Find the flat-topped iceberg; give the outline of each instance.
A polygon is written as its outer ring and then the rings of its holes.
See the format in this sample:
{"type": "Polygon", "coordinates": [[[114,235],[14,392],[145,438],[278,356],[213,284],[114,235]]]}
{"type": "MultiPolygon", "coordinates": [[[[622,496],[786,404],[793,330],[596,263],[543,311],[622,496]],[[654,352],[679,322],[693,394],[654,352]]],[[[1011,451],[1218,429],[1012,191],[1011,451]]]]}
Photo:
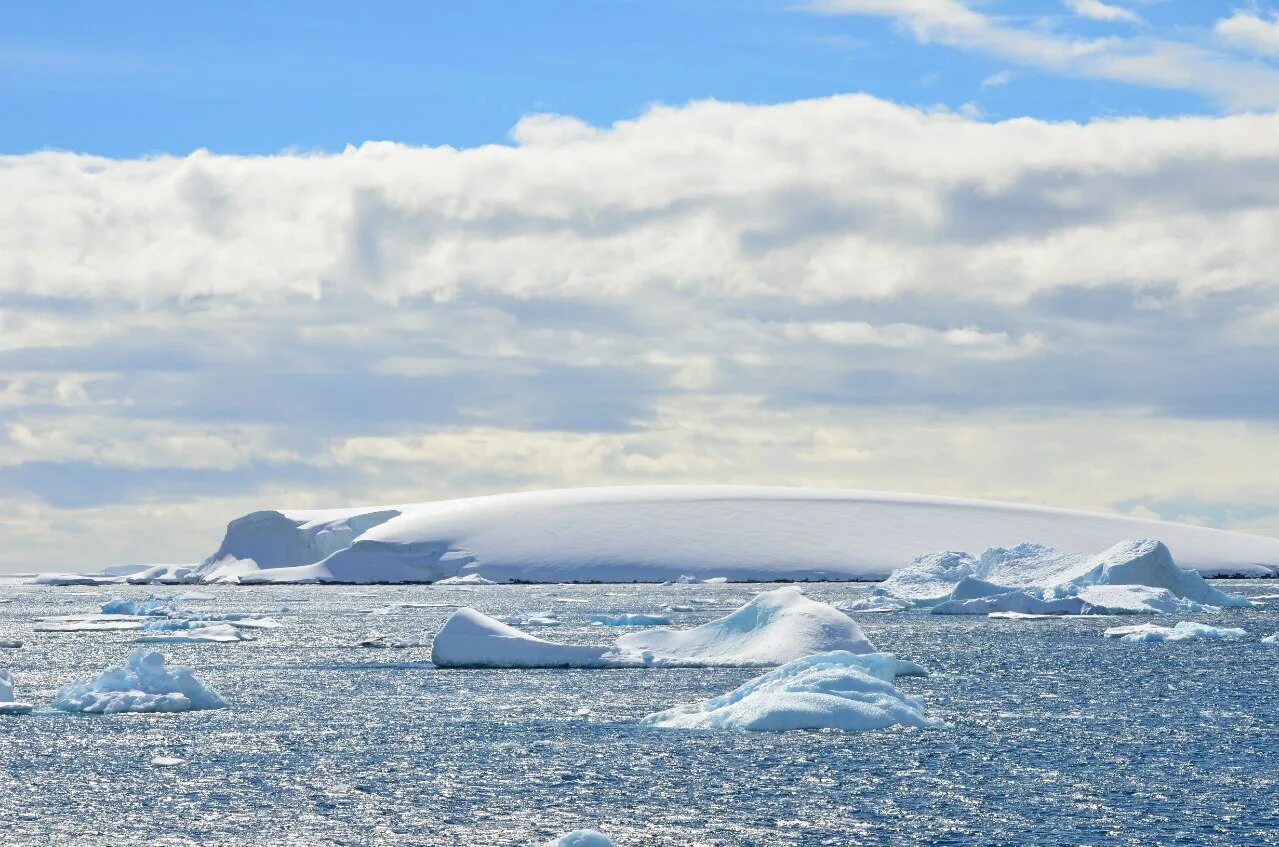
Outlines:
{"type": "Polygon", "coordinates": [[[1128,642],[1152,642],[1175,641],[1228,641],[1245,639],[1249,636],[1245,629],[1237,628],[1222,628],[1194,622],[1183,622],[1171,627],[1147,624],[1109,628],[1102,634],[1106,637],[1128,642]]]}
{"type": "Polygon", "coordinates": [[[238,628],[230,624],[201,621],[172,621],[166,620],[159,622],[164,626],[149,626],[144,624],[141,635],[134,640],[138,643],[166,643],[181,644],[204,643],[233,643],[250,639],[238,628]]]}
{"type": "Polygon", "coordinates": [[[856,654],[844,650],[798,658],[748,682],[730,693],[696,704],[681,706],[646,716],[641,723],[655,727],[697,729],[734,729],[758,731],[781,731],[803,729],[876,730],[899,724],[918,727],[934,727],[940,722],[926,715],[923,699],[903,693],[893,685],[898,663],[889,653],[856,654]]]}
{"type": "Polygon", "coordinates": [[[1217,607],[1250,607],[1248,599],[1226,593],[1209,585],[1200,574],[1178,567],[1165,543],[1145,538],[1120,542],[1100,554],[1091,556],[1068,553],[1035,544],[1022,544],[1010,549],[990,548],[977,558],[967,553],[950,551],[922,556],[884,581],[874,592],[884,603],[901,602],[942,614],[968,614],[1015,613],[1039,615],[1150,613],[1168,614],[1198,612],[1217,607]]]}
{"type": "Polygon", "coordinates": [[[108,669],[92,680],[68,684],[59,690],[51,705],[60,711],[90,713],[149,712],[177,712],[193,710],[226,708],[228,704],[219,694],[206,686],[188,669],[167,665],[162,653],[136,649],[129,654],[125,665],[108,669]]]}
{"type": "Polygon", "coordinates": [[[435,637],[432,647],[431,661],[439,667],[463,668],[486,667],[515,668],[556,668],[607,667],[616,656],[614,648],[560,644],[537,638],[468,607],[456,609],[435,637]]]}
{"type": "Polygon", "coordinates": [[[780,664],[810,654],[837,650],[855,653],[870,653],[876,651],[855,621],[831,605],[811,600],[796,588],[781,588],[761,594],[727,616],[688,630],[659,629],[626,634],[618,638],[617,645],[624,650],[636,654],[647,653],[662,659],[694,660],[701,663],[743,666],[780,664]]]}
{"type": "Polygon", "coordinates": [[[8,669],[0,669],[0,715],[27,714],[33,710],[34,705],[14,700],[14,683],[12,675],[8,669]]]}
{"type": "Polygon", "coordinates": [[[433,582],[481,573],[486,580],[549,582],[672,582],[880,579],[928,550],[986,548],[1030,537],[1061,550],[1094,551],[1131,537],[1158,537],[1170,545],[1183,565],[1208,573],[1265,576],[1279,573],[1279,539],[1116,516],[984,501],[834,489],[745,486],[636,486],[514,493],[434,502],[319,511],[270,510],[255,512],[232,521],[219,548],[198,566],[166,564],[116,578],[134,582],[278,583],[333,582],[433,582]]]}

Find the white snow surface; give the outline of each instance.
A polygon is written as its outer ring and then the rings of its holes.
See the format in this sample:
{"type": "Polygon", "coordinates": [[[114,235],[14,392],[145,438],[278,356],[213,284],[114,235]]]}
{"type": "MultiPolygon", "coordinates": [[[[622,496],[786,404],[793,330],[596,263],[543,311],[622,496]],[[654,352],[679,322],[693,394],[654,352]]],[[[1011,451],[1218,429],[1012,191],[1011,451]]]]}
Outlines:
{"type": "Polygon", "coordinates": [[[226,708],[228,704],[219,694],[205,686],[190,670],[167,665],[162,653],[136,649],[130,653],[124,666],[108,669],[93,680],[68,684],[59,690],[51,705],[61,711],[91,713],[146,712],[176,712],[193,710],[226,708]]]}
{"type": "Polygon", "coordinates": [[[1073,614],[1159,613],[1168,614],[1199,612],[1222,606],[1250,607],[1248,599],[1226,593],[1209,585],[1199,573],[1179,567],[1164,542],[1147,539],[1121,541],[1098,555],[1071,554],[1036,544],[1022,544],[1010,549],[992,547],[977,557],[962,552],[948,551],[919,557],[910,566],[900,569],[874,590],[886,602],[898,600],[929,609],[936,614],[986,614],[1005,612],[1040,615],[1073,614]]]}
{"type": "Polygon", "coordinates": [[[599,831],[592,829],[583,829],[570,832],[560,836],[544,844],[543,847],[615,847],[614,843],[599,831]]]}
{"type": "Polygon", "coordinates": [[[1175,641],[1228,641],[1244,639],[1248,637],[1246,630],[1239,628],[1222,628],[1194,622],[1183,621],[1170,628],[1154,624],[1143,624],[1110,628],[1102,634],[1108,638],[1116,638],[1126,642],[1152,642],[1175,641]]]}
{"type": "Polygon", "coordinates": [[[875,649],[855,621],[834,607],[808,598],[798,588],[782,588],[760,594],[727,616],[688,630],[656,629],[624,634],[616,642],[623,650],[638,654],[648,653],[664,659],[696,660],[703,663],[746,666],[780,664],[811,654],[838,650],[856,653],[873,653],[875,649]]]}
{"type": "Polygon", "coordinates": [[[646,716],[641,723],[655,727],[697,729],[734,729],[760,731],[779,731],[828,728],[849,731],[876,730],[899,724],[920,727],[936,726],[939,722],[925,714],[923,699],[899,691],[894,685],[897,662],[890,653],[857,654],[838,650],[797,659],[749,681],[732,692],[697,704],[681,706],[646,716]]]}
{"type": "Polygon", "coordinates": [[[488,580],[652,582],[721,577],[736,581],[786,579],[880,579],[932,549],[983,549],[1029,538],[1074,554],[1102,549],[1132,536],[1158,538],[1168,544],[1183,565],[1203,572],[1259,576],[1279,573],[1279,539],[1120,516],[985,501],[835,489],[734,486],[633,486],[540,491],[401,505],[319,511],[261,510],[232,521],[218,550],[199,566],[162,566],[127,576],[129,582],[424,582],[481,573],[488,580]]]}

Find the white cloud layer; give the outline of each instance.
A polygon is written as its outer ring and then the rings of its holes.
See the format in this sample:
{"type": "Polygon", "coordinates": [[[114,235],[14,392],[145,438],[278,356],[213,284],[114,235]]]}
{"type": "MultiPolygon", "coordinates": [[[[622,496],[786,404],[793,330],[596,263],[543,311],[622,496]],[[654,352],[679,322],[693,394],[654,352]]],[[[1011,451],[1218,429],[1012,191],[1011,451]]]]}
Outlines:
{"type": "MultiPolygon", "coordinates": [[[[196,558],[236,512],[260,506],[395,501],[548,485],[661,481],[787,482],[921,490],[1160,514],[1235,526],[1279,514],[1279,489],[1262,458],[1279,448],[1276,335],[1279,115],[1105,120],[1082,125],[1023,119],[993,123],[853,95],[770,106],[706,102],[657,109],[607,128],[548,114],[520,122],[511,145],[458,150],[373,143],[335,155],[161,157],[121,161],[56,152],[1,158],[0,211],[0,492],[0,530],[24,541],[0,554],[0,570],[196,558]]],[[[929,35],[980,25],[962,5],[909,3],[929,35]]]]}
{"type": "Polygon", "coordinates": [[[1252,52],[1262,55],[1279,55],[1279,13],[1272,13],[1265,16],[1237,9],[1230,17],[1219,20],[1214,27],[1216,33],[1225,40],[1252,52]]]}

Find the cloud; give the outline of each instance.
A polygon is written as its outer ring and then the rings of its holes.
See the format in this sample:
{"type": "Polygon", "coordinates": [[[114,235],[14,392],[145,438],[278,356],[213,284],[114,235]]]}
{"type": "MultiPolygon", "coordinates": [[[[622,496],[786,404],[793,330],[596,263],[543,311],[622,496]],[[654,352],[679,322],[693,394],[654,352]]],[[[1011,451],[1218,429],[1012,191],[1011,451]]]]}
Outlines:
{"type": "MultiPolygon", "coordinates": [[[[414,500],[554,485],[641,482],[766,482],[908,489],[1127,511],[1200,501],[1247,503],[1277,515],[1279,494],[1258,458],[1279,448],[1273,231],[1279,228],[1279,115],[1055,122],[987,121],[854,95],[765,106],[708,101],[656,108],[608,127],[550,114],[521,121],[510,144],[458,150],[373,142],[337,154],[213,155],[118,160],[54,152],[0,158],[0,193],[27,199],[0,208],[0,528],[13,542],[0,569],[199,558],[228,520],[252,508],[414,500]]],[[[1222,507],[1206,519],[1228,521],[1241,512],[1222,507]]]]}
{"type": "Polygon", "coordinates": [[[1271,13],[1268,17],[1237,9],[1230,17],[1218,20],[1214,26],[1214,32],[1225,41],[1260,55],[1279,55],[1279,14],[1271,13]]]}
{"type": "MultiPolygon", "coordinates": [[[[814,0],[807,8],[819,14],[872,16],[890,19],[918,42],[974,51],[1051,73],[1078,78],[1105,80],[1172,90],[1198,92],[1234,112],[1279,107],[1279,69],[1240,60],[1190,40],[1156,37],[1146,34],[1128,37],[1080,37],[1053,30],[1048,20],[1035,20],[1029,25],[1019,19],[1005,19],[978,12],[958,0],[814,0]]],[[[1123,15],[1127,10],[1092,0],[1078,0],[1070,5],[1080,14],[1092,17],[1123,15]]]]}
{"type": "Polygon", "coordinates": [[[1137,14],[1123,7],[1105,3],[1100,0],[1063,0],[1064,4],[1078,16],[1096,21],[1113,22],[1141,23],[1141,19],[1137,14]]]}
{"type": "Polygon", "coordinates": [[[1004,69],[984,77],[981,83],[982,87],[997,87],[1006,85],[1012,81],[1014,76],[1010,70],[1004,69]]]}

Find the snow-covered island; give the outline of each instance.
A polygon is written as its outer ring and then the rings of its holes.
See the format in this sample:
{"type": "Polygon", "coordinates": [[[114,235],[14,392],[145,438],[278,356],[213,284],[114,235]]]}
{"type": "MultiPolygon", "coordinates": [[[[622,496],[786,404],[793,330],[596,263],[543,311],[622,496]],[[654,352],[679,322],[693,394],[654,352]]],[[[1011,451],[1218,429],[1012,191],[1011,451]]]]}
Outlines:
{"type": "MultiPolygon", "coordinates": [[[[1153,538],[1166,543],[1180,565],[1208,576],[1279,576],[1279,539],[1174,523],[999,502],[834,489],[745,486],[636,486],[553,490],[389,506],[313,511],[271,510],[254,512],[230,522],[220,547],[202,563],[186,566],[166,565],[101,576],[104,581],[191,583],[381,583],[454,581],[605,582],[662,582],[681,578],[725,577],[733,581],[882,579],[922,555],[938,550],[982,550],[1030,541],[1073,554],[1095,553],[1129,538],[1153,538]]],[[[38,578],[47,584],[93,581],[81,573],[38,578]]]]}

